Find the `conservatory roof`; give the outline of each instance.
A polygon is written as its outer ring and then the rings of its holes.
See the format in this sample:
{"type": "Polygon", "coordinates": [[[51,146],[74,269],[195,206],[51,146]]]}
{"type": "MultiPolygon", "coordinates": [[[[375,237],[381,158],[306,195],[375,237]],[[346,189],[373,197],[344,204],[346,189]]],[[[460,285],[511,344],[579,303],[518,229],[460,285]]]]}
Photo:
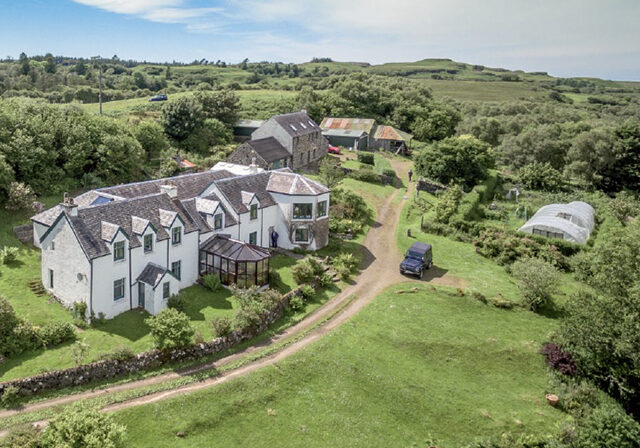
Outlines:
{"type": "Polygon", "coordinates": [[[201,245],[201,250],[238,262],[257,262],[271,257],[269,251],[260,247],[248,244],[238,240],[235,240],[223,235],[215,235],[201,245]]]}

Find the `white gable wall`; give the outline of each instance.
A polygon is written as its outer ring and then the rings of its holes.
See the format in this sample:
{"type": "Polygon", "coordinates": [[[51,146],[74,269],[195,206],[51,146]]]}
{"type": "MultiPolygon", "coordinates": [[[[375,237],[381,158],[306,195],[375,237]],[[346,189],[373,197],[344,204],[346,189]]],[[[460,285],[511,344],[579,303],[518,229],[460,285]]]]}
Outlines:
{"type": "Polygon", "coordinates": [[[131,277],[129,270],[130,265],[129,261],[131,256],[129,249],[129,242],[123,232],[119,231],[114,239],[112,243],[106,243],[112,253],[107,255],[93,260],[93,291],[91,304],[93,312],[97,317],[100,312],[104,314],[106,318],[111,318],[115,316],[131,309],[130,287],[131,277]],[[113,244],[120,241],[125,241],[125,256],[124,260],[115,261],[113,255],[113,244]],[[121,278],[125,279],[124,297],[114,301],[114,281],[121,278]]]}
{"type": "Polygon", "coordinates": [[[41,253],[41,269],[42,281],[45,288],[65,304],[69,306],[76,302],[89,301],[91,266],[67,219],[63,218],[57,223],[55,227],[43,242],[41,253]],[[49,283],[49,269],[53,269],[54,277],[53,289],[49,283]],[[52,241],[55,247],[52,251],[52,241]]]}

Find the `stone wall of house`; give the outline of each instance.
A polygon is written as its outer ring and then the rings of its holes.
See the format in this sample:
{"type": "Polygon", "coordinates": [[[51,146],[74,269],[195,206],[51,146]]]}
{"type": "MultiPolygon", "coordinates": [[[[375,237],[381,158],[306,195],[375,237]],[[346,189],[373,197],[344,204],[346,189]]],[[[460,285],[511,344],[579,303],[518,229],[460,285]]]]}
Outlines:
{"type": "Polygon", "coordinates": [[[292,167],[294,170],[305,167],[319,161],[327,154],[328,148],[328,140],[319,132],[300,136],[293,139],[293,158],[292,167]]]}
{"type": "Polygon", "coordinates": [[[264,314],[260,326],[253,331],[235,330],[228,336],[214,339],[210,341],[182,348],[178,348],[166,351],[154,350],[141,353],[128,360],[104,360],[66,369],[47,372],[33,376],[0,383],[0,398],[5,390],[10,387],[16,387],[20,396],[28,396],[51,390],[57,390],[70,387],[89,384],[96,381],[121,377],[126,375],[159,367],[165,365],[188,361],[194,361],[226,350],[261,333],[283,316],[291,298],[300,294],[301,287],[297,287],[285,295],[275,307],[264,314]]]}
{"type": "Polygon", "coordinates": [[[247,143],[243,143],[236,148],[227,158],[226,161],[232,163],[248,166],[252,163],[254,159],[256,164],[261,168],[267,170],[270,168],[268,163],[247,143]]]}

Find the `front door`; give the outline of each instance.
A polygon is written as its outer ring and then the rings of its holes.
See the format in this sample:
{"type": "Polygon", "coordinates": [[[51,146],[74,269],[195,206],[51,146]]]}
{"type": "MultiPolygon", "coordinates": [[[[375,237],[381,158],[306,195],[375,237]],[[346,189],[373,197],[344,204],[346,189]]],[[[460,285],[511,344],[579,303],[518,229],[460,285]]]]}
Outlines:
{"type": "Polygon", "coordinates": [[[139,307],[145,309],[145,284],[141,282],[138,282],[138,293],[139,307]]]}

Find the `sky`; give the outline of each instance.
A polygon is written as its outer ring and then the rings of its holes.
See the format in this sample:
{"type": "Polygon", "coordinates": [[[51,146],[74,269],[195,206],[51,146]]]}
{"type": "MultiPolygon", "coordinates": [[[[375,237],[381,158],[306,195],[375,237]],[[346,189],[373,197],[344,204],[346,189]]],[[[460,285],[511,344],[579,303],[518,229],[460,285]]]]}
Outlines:
{"type": "Polygon", "coordinates": [[[254,61],[306,62],[313,57],[329,57],[337,61],[355,61],[373,63],[415,61],[427,58],[449,58],[461,62],[529,71],[545,71],[558,77],[589,76],[607,79],[640,81],[640,0],[263,0],[0,0],[0,57],[52,53],[56,55],[91,57],[96,55],[159,62],[176,60],[186,62],[204,58],[236,63],[245,58],[254,61]]]}

